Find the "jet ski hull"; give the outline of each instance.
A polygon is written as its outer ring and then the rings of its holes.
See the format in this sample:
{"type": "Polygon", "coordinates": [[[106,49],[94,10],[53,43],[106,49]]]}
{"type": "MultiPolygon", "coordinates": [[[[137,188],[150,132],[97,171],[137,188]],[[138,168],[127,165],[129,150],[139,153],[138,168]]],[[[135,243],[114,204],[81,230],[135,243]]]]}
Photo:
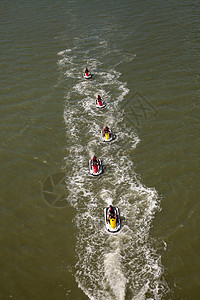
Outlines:
{"type": "Polygon", "coordinates": [[[99,170],[95,171],[92,165],[92,160],[89,161],[89,166],[90,174],[94,176],[97,176],[101,174],[102,172],[102,164],[100,158],[99,161],[98,169],[99,170]]]}
{"type": "Polygon", "coordinates": [[[105,207],[107,208],[104,208],[105,225],[107,231],[113,233],[114,233],[118,232],[121,228],[121,224],[119,208],[117,207],[113,207],[115,213],[117,218],[116,219],[116,225],[113,229],[113,224],[114,218],[112,218],[112,222],[111,223],[109,219],[108,221],[108,215],[109,217],[108,210],[109,212],[109,207],[105,207]]]}
{"type": "Polygon", "coordinates": [[[106,104],[104,100],[102,100],[102,105],[99,105],[98,101],[96,101],[96,107],[99,108],[105,108],[106,106],[106,104]]]}
{"type": "Polygon", "coordinates": [[[84,73],[83,76],[85,79],[91,79],[92,78],[92,74],[90,72],[87,76],[86,73],[84,73]]]}

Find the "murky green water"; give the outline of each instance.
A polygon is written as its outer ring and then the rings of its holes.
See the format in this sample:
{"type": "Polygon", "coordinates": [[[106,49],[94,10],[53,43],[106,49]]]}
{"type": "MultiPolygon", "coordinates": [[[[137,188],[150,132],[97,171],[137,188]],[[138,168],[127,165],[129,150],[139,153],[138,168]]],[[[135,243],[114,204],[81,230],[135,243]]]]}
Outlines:
{"type": "Polygon", "coordinates": [[[200,291],[199,264],[199,155],[199,1],[172,2],[144,1],[138,3],[130,1],[38,1],[1,1],[1,21],[1,188],[0,283],[0,299],[120,299],[199,299],[200,291]],[[103,208],[111,203],[120,207],[123,229],[116,235],[109,235],[104,228],[103,208]],[[88,162],[94,153],[102,159],[104,172],[100,177],[94,178],[89,175],[88,162]],[[101,142],[101,129],[108,124],[116,135],[116,140],[109,144],[101,142]],[[105,110],[96,110],[95,99],[99,93],[107,103],[105,110]],[[92,81],[85,81],[81,75],[86,65],[94,75],[92,81]]]}

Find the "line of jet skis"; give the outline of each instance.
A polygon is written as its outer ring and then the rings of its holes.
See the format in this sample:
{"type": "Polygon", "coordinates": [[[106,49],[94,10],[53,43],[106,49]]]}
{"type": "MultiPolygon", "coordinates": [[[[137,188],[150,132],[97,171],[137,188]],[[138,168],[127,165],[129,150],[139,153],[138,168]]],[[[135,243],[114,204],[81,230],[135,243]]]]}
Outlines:
{"type": "MultiPolygon", "coordinates": [[[[104,208],[105,228],[106,226],[107,231],[114,233],[119,231],[121,227],[121,223],[120,216],[119,208],[111,205],[108,207],[104,208]]],[[[94,155],[92,159],[89,160],[89,166],[90,174],[94,176],[98,176],[103,173],[102,163],[100,159],[99,159],[94,155]]],[[[104,126],[103,131],[102,130],[101,135],[103,142],[110,142],[114,140],[115,136],[112,132],[108,127],[109,126],[104,126]]],[[[98,95],[97,99],[96,100],[96,106],[98,109],[102,109],[106,107],[106,102],[98,95]]],[[[92,75],[90,71],[86,68],[84,72],[83,77],[88,80],[92,78],[92,75]]]]}

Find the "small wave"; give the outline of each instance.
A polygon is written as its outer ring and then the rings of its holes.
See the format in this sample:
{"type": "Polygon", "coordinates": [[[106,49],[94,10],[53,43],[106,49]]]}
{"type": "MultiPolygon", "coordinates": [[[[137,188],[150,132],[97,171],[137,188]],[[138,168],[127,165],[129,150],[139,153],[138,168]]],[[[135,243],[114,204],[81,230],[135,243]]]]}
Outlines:
{"type": "Polygon", "coordinates": [[[66,54],[67,53],[72,51],[72,49],[68,48],[70,49],[66,49],[62,51],[58,52],[58,55],[62,55],[62,56],[66,54]]]}

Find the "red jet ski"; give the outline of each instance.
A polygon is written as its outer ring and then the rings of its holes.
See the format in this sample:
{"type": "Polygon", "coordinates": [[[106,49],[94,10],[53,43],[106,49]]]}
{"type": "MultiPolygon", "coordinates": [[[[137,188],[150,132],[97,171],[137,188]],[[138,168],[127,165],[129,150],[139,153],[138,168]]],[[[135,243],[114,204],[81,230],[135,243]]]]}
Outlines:
{"type": "Polygon", "coordinates": [[[92,158],[89,162],[89,166],[90,174],[94,176],[97,176],[101,174],[102,172],[102,164],[100,159],[98,159],[98,162],[92,163],[92,158]]]}
{"type": "Polygon", "coordinates": [[[102,100],[102,99],[98,94],[98,98],[96,100],[96,107],[98,108],[102,108],[106,107],[106,104],[104,100],[102,100]]]}
{"type": "Polygon", "coordinates": [[[86,79],[88,79],[92,78],[92,75],[86,67],[84,74],[83,73],[83,77],[86,79]]]}

